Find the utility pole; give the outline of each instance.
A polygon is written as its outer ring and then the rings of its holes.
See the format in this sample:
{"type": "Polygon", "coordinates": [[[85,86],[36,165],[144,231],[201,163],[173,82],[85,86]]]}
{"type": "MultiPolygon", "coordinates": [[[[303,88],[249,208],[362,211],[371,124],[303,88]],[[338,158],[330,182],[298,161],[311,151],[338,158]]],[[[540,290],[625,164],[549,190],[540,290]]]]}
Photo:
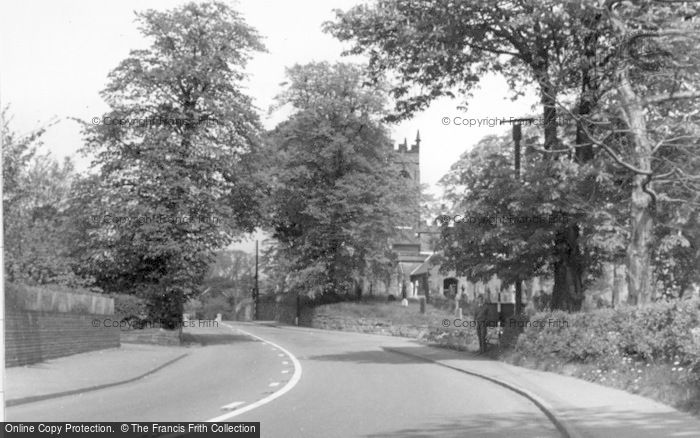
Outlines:
{"type": "Polygon", "coordinates": [[[255,253],[255,265],[254,288],[254,320],[259,320],[259,293],[258,274],[258,270],[259,264],[258,257],[259,243],[256,238],[255,253]]]}
{"type": "MultiPolygon", "coordinates": [[[[514,144],[514,167],[516,180],[520,180],[521,154],[521,146],[520,142],[522,137],[521,124],[518,122],[513,125],[512,133],[514,144]]],[[[515,307],[514,312],[516,316],[522,314],[522,280],[518,278],[515,283],[515,307]]]]}
{"type": "MultiPolygon", "coordinates": [[[[530,125],[536,120],[533,118],[518,118],[520,119],[501,120],[500,124],[509,123],[513,125],[512,133],[514,144],[514,163],[515,177],[518,181],[520,178],[521,156],[521,147],[520,143],[522,135],[521,125],[524,123],[530,125]]],[[[515,315],[519,315],[522,311],[522,280],[517,279],[515,283],[515,315]]]]}
{"type": "Polygon", "coordinates": [[[521,154],[521,147],[520,143],[522,136],[521,126],[518,122],[517,124],[513,125],[513,135],[512,133],[514,144],[514,164],[516,179],[520,180],[521,154]]]}

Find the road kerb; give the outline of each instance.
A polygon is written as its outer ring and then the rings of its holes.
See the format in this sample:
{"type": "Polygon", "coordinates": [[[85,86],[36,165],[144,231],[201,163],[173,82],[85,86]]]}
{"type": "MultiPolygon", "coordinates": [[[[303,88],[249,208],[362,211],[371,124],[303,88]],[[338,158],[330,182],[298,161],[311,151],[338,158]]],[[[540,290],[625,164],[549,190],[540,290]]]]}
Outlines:
{"type": "Polygon", "coordinates": [[[77,394],[90,392],[130,383],[141,379],[155,373],[187,356],[189,353],[185,353],[158,366],[152,369],[147,372],[135,377],[105,384],[91,386],[74,390],[65,391],[56,393],[39,395],[9,400],[6,401],[6,406],[9,407],[56,398],[77,394]]]}
{"type": "Polygon", "coordinates": [[[389,351],[394,353],[419,359],[460,372],[489,381],[519,394],[529,400],[539,408],[543,413],[554,425],[564,438],[587,438],[581,433],[560,415],[555,414],[555,408],[547,402],[535,394],[525,389],[514,384],[497,379],[475,371],[468,370],[450,365],[443,362],[389,347],[382,347],[385,351],[389,351]]]}

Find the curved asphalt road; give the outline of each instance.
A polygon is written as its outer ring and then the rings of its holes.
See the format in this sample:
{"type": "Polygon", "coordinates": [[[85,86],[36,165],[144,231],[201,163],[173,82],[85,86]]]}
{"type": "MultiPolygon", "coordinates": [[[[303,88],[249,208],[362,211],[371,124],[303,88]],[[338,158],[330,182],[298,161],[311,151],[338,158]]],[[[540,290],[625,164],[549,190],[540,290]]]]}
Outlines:
{"type": "Polygon", "coordinates": [[[12,407],[7,410],[8,421],[204,421],[235,413],[228,421],[260,421],[263,437],[559,437],[559,433],[536,406],[521,396],[492,383],[430,363],[385,350],[381,347],[410,347],[415,344],[405,339],[343,332],[230,323],[235,327],[279,345],[297,358],[303,370],[300,381],[287,392],[266,404],[238,414],[241,410],[284,389],[295,373],[294,360],[277,348],[228,328],[204,329],[194,333],[207,345],[191,348],[189,356],[140,381],[103,390],[12,407]]]}

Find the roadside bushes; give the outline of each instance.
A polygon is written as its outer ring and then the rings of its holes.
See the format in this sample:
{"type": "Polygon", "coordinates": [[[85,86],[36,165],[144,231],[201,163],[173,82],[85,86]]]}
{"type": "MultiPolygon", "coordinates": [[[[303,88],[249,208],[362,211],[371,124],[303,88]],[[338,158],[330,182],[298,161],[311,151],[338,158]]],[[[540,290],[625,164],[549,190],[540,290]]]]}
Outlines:
{"type": "Polygon", "coordinates": [[[181,324],[185,300],[184,294],[182,290],[173,288],[169,290],[160,289],[152,291],[146,303],[146,307],[148,312],[148,317],[150,321],[159,325],[164,329],[171,330],[175,330],[181,328],[181,324]]]}
{"type": "Polygon", "coordinates": [[[526,325],[515,346],[516,352],[534,359],[550,359],[555,357],[566,362],[597,363],[602,364],[618,362],[622,356],[651,363],[671,363],[692,369],[695,373],[700,374],[700,299],[654,303],[647,306],[634,307],[626,306],[616,309],[601,309],[586,313],[570,314],[562,312],[541,312],[534,315],[526,325]]]}
{"type": "MultiPolygon", "coordinates": [[[[424,342],[446,348],[462,351],[472,351],[478,348],[479,343],[477,338],[476,329],[463,329],[447,328],[435,326],[436,327],[429,327],[427,331],[420,333],[418,339],[424,342]]],[[[495,332],[489,329],[487,338],[491,344],[495,343],[495,332]]]]}
{"type": "Polygon", "coordinates": [[[121,294],[112,294],[110,295],[114,300],[115,310],[114,308],[115,319],[128,322],[130,327],[140,328],[147,320],[148,316],[148,310],[146,301],[133,295],[121,294]]]}
{"type": "Polygon", "coordinates": [[[618,309],[599,309],[587,313],[569,314],[561,312],[540,312],[531,317],[518,339],[514,349],[504,356],[505,360],[515,364],[562,373],[645,396],[700,416],[700,299],[679,301],[660,302],[638,307],[624,306],[618,309]]]}
{"type": "Polygon", "coordinates": [[[198,319],[211,320],[216,318],[218,314],[222,314],[222,319],[229,320],[235,319],[235,309],[230,300],[223,296],[217,296],[213,297],[207,297],[203,301],[201,310],[195,314],[198,319]]]}

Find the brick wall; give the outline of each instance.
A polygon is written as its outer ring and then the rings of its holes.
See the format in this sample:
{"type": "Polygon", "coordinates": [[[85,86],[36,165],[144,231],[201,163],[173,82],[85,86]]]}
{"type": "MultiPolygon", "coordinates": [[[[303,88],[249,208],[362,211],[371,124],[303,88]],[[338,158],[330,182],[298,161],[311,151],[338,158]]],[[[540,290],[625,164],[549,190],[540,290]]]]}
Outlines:
{"type": "Polygon", "coordinates": [[[6,367],[30,364],[45,360],[99,349],[120,347],[120,330],[116,328],[106,328],[101,323],[99,327],[93,327],[93,320],[103,321],[109,315],[80,314],[7,309],[5,315],[6,367]]]}

